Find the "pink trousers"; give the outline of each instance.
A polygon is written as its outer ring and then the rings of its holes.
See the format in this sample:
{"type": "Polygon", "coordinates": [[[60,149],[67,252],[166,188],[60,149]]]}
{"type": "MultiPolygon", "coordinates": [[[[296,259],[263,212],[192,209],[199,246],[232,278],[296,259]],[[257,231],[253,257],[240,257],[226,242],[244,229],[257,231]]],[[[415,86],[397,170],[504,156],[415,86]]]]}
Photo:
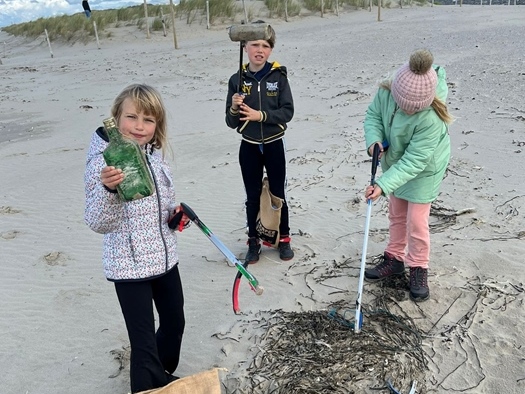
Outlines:
{"type": "Polygon", "coordinates": [[[389,231],[390,237],[389,242],[386,248],[386,252],[390,253],[397,259],[404,262],[409,267],[419,267],[428,269],[430,250],[429,218],[431,203],[419,204],[400,199],[390,195],[389,198],[389,231]]]}

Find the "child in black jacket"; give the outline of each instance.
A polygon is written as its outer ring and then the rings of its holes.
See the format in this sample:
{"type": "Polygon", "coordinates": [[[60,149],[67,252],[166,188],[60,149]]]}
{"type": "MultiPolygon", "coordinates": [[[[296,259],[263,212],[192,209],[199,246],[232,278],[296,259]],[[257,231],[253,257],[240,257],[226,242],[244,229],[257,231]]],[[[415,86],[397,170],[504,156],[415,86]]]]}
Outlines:
{"type": "Polygon", "coordinates": [[[258,261],[261,247],[256,227],[256,222],[259,211],[264,169],[268,178],[270,191],[273,195],[283,200],[279,230],[280,238],[278,246],[281,260],[290,260],[295,256],[290,246],[289,212],[285,197],[286,175],[286,163],[284,137],[288,122],[292,119],[294,112],[293,99],[287,76],[287,69],[276,62],[267,62],[275,43],[275,31],[271,28],[271,37],[267,40],[247,41],[244,47],[250,63],[242,65],[242,82],[239,88],[238,72],[230,77],[226,105],[226,122],[229,127],[234,128],[242,135],[239,153],[239,161],[247,197],[246,202],[248,229],[248,250],[245,262],[254,263],[258,261]]]}

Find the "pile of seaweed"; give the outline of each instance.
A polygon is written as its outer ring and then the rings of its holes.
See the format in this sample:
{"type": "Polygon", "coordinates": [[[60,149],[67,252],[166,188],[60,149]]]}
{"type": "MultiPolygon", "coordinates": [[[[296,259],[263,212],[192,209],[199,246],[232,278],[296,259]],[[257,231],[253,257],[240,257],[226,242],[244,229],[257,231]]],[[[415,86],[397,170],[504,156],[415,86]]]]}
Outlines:
{"type": "Polygon", "coordinates": [[[245,386],[250,386],[249,393],[333,393],[400,392],[409,393],[414,381],[418,381],[418,392],[424,388],[424,375],[427,363],[422,346],[422,336],[409,316],[399,316],[390,312],[387,300],[405,298],[408,285],[406,276],[383,282],[376,290],[374,305],[363,306],[364,321],[360,332],[356,333],[354,329],[354,318],[355,310],[349,309],[341,302],[333,304],[325,310],[298,312],[286,312],[278,309],[261,315],[256,325],[265,332],[255,343],[256,353],[247,371],[245,386]]]}

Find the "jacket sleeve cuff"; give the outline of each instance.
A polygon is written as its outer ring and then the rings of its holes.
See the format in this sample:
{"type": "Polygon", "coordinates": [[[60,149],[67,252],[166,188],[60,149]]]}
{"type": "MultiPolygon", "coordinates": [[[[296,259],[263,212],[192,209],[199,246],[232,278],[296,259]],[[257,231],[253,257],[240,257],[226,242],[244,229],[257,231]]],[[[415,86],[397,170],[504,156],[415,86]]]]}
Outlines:
{"type": "Polygon", "coordinates": [[[105,185],[103,185],[104,189],[110,193],[114,194],[117,193],[119,192],[116,190],[117,189],[113,190],[109,188],[105,185]]]}

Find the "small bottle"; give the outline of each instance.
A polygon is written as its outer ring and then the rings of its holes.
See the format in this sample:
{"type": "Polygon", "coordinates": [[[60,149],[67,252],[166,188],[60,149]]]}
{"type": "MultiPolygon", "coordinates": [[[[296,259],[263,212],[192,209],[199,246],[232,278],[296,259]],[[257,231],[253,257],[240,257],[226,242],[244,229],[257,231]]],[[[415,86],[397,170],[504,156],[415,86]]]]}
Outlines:
{"type": "Polygon", "coordinates": [[[130,201],[135,200],[149,196],[153,193],[154,185],[146,160],[144,152],[136,141],[121,134],[116,124],[115,119],[112,117],[104,120],[103,123],[109,139],[109,143],[103,153],[106,164],[122,170],[124,174],[124,179],[117,187],[118,194],[125,201],[130,201]]]}

